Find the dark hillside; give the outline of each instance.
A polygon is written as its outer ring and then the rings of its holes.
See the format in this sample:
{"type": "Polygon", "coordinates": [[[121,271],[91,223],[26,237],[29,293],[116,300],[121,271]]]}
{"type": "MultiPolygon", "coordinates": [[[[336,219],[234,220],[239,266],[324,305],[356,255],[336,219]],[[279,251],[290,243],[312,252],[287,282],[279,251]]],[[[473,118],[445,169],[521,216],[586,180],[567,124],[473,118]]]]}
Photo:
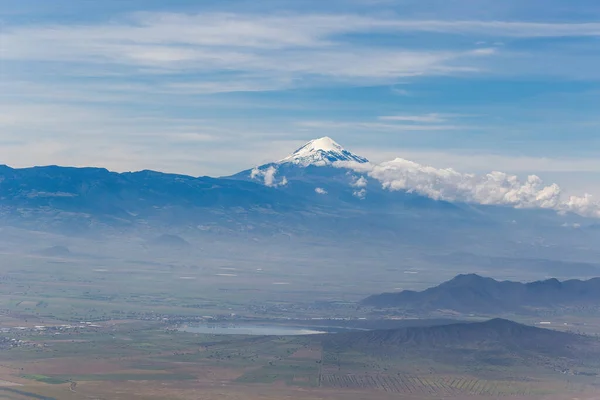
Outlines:
{"type": "Polygon", "coordinates": [[[381,308],[395,308],[414,311],[432,311],[446,309],[467,313],[472,312],[491,313],[524,311],[529,307],[541,307],[545,308],[559,306],[595,304],[600,301],[600,278],[596,278],[585,281],[575,280],[559,281],[555,279],[525,283],[506,281],[499,281],[473,274],[459,275],[453,279],[436,286],[420,292],[410,291],[404,291],[397,293],[387,293],[371,296],[363,300],[361,304],[381,308]]]}
{"type": "Polygon", "coordinates": [[[596,365],[600,357],[600,343],[597,339],[580,335],[529,326],[502,319],[493,319],[485,322],[463,323],[425,327],[412,327],[400,329],[345,333],[323,336],[325,350],[332,352],[343,352],[354,351],[392,359],[428,359],[455,365],[492,365],[496,364],[509,365],[542,365],[556,369],[569,369],[580,364],[596,365]]]}

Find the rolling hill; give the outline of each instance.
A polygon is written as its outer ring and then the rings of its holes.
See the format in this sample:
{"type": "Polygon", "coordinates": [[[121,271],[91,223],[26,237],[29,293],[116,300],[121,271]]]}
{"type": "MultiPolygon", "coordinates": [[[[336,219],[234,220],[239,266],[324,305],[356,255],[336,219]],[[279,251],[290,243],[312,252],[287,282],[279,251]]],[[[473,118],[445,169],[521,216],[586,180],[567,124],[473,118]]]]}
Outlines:
{"type": "Polygon", "coordinates": [[[328,351],[343,353],[355,351],[368,355],[398,359],[432,360],[457,366],[476,365],[489,367],[496,365],[514,366],[523,365],[540,365],[556,370],[566,370],[585,365],[597,368],[600,354],[600,342],[595,338],[524,325],[504,319],[494,319],[482,322],[462,322],[442,325],[334,334],[323,337],[324,348],[328,351]]]}
{"type": "Polygon", "coordinates": [[[551,352],[556,352],[563,348],[590,342],[590,338],[570,333],[562,332],[520,324],[506,319],[497,318],[481,322],[460,322],[437,325],[416,326],[397,329],[390,329],[343,333],[330,338],[334,344],[353,347],[418,348],[444,348],[456,346],[479,346],[488,345],[501,346],[508,348],[528,350],[535,349],[551,352]]]}

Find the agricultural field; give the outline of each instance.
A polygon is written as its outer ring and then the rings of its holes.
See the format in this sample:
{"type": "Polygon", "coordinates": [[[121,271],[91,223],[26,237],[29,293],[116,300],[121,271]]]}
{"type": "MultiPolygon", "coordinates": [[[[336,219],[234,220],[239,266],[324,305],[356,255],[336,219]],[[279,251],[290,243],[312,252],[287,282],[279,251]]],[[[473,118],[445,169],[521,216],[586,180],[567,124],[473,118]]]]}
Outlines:
{"type": "Polygon", "coordinates": [[[57,334],[43,331],[13,334],[26,345],[0,351],[0,399],[80,399],[95,398],[118,399],[197,399],[198,390],[202,392],[205,399],[220,398],[279,398],[292,396],[299,399],[382,399],[402,397],[408,399],[491,399],[508,397],[512,399],[591,399],[600,382],[592,376],[567,376],[540,368],[499,367],[479,366],[457,368],[434,360],[380,357],[366,352],[330,348],[319,335],[277,337],[273,336],[240,336],[195,334],[175,331],[155,322],[113,321],[92,329],[57,334]],[[558,392],[567,397],[556,397],[558,392]]]}

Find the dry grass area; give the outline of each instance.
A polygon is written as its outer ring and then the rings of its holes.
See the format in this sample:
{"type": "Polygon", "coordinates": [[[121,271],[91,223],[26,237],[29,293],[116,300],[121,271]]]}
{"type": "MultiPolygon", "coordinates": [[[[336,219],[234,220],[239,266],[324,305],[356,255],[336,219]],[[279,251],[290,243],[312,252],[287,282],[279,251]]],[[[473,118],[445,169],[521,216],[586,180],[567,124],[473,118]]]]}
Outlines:
{"type": "MultiPolygon", "coordinates": [[[[50,333],[32,332],[28,338],[44,345],[0,351],[0,399],[25,400],[87,400],[92,399],[115,400],[273,400],[286,399],[293,400],[478,400],[502,399],[521,400],[600,400],[600,390],[586,385],[585,377],[554,375],[535,375],[535,371],[524,370],[528,379],[503,379],[501,373],[491,373],[486,376],[450,369],[415,358],[401,360],[394,358],[379,358],[354,351],[325,351],[321,343],[311,337],[263,337],[251,338],[208,336],[175,333],[156,326],[123,324],[112,324],[105,330],[74,333],[65,340],[50,333]]],[[[524,378],[517,370],[509,369],[510,376],[524,378]]]]}
{"type": "Polygon", "coordinates": [[[120,360],[108,359],[96,360],[98,359],[90,359],[84,360],[80,358],[69,357],[63,358],[53,358],[30,362],[22,364],[22,372],[26,374],[57,375],[71,374],[75,375],[104,374],[122,370],[122,363],[120,360]]]}
{"type": "Polygon", "coordinates": [[[156,382],[131,381],[127,382],[85,382],[77,385],[73,392],[68,385],[50,385],[38,384],[19,387],[24,392],[41,395],[60,400],[106,399],[114,400],[249,400],[399,400],[481,400],[501,399],[520,400],[598,400],[600,395],[592,390],[574,395],[566,395],[562,394],[535,396],[477,396],[469,395],[447,396],[442,397],[427,395],[401,395],[390,393],[348,390],[302,389],[289,387],[282,385],[206,385],[189,382],[185,383],[179,382],[160,383],[156,382]]]}
{"type": "Polygon", "coordinates": [[[314,346],[312,347],[307,347],[299,349],[290,356],[291,359],[300,359],[313,360],[317,361],[322,359],[322,351],[321,347],[314,346]]]}
{"type": "Polygon", "coordinates": [[[63,322],[50,318],[42,318],[34,316],[28,315],[21,315],[17,313],[12,313],[8,314],[0,314],[0,327],[4,328],[25,327],[32,328],[38,325],[55,325],[63,322]]]}
{"type": "MultiPolygon", "coordinates": [[[[411,376],[357,375],[325,375],[321,377],[320,387],[306,387],[301,374],[290,382],[279,380],[269,383],[252,383],[240,382],[238,378],[252,369],[239,369],[227,367],[198,365],[190,362],[172,362],[168,364],[147,364],[142,368],[130,368],[132,362],[141,363],[141,359],[125,358],[121,359],[85,360],[74,358],[58,358],[16,363],[11,367],[0,367],[0,399],[34,399],[44,396],[48,399],[67,400],[99,399],[124,400],[134,399],[145,400],[250,400],[255,399],[276,400],[386,400],[390,399],[417,400],[481,400],[500,399],[523,400],[600,400],[600,392],[584,385],[568,387],[562,382],[536,382],[530,383],[484,380],[463,376],[431,376],[427,377],[411,376]],[[23,374],[48,375],[67,375],[73,373],[90,376],[89,380],[78,381],[73,389],[70,383],[58,384],[47,384],[22,378],[23,374]],[[133,376],[137,374],[147,376],[147,380],[142,379],[126,380],[110,379],[111,376],[133,376]],[[178,380],[161,378],[167,374],[191,375],[194,379],[178,380]]],[[[307,360],[320,353],[319,348],[303,348],[291,354],[290,359],[307,360]]]]}

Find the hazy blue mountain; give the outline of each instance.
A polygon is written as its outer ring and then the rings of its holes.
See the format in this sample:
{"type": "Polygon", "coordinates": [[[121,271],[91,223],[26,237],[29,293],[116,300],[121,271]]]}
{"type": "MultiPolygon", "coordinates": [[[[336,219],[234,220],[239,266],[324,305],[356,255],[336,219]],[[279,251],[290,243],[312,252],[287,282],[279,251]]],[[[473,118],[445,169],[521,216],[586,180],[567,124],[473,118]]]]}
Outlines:
{"type": "Polygon", "coordinates": [[[48,257],[70,257],[72,254],[68,248],[64,246],[54,246],[47,248],[34,252],[34,254],[43,256],[48,257]]]}
{"type": "Polygon", "coordinates": [[[19,169],[5,167],[0,168],[0,195],[2,202],[0,207],[2,219],[11,223],[50,229],[89,229],[105,227],[116,227],[125,228],[140,224],[157,227],[170,226],[181,226],[220,221],[219,215],[223,213],[234,213],[243,210],[259,213],[287,212],[307,208],[303,199],[293,198],[283,192],[252,182],[168,174],[151,171],[143,171],[131,173],[116,173],[97,168],[75,168],[51,166],[19,169]]]}
{"type": "Polygon", "coordinates": [[[371,296],[363,300],[362,304],[382,308],[394,308],[413,311],[425,312],[445,309],[466,313],[474,312],[483,313],[528,312],[536,308],[557,308],[565,306],[595,306],[600,300],[600,277],[588,280],[567,280],[562,282],[557,279],[552,279],[527,283],[507,281],[499,281],[474,274],[462,274],[449,281],[420,292],[408,290],[396,293],[385,293],[371,296]]]}
{"type": "Polygon", "coordinates": [[[154,239],[149,241],[148,246],[156,247],[161,248],[163,247],[179,249],[184,248],[191,246],[191,244],[181,237],[177,235],[168,234],[164,234],[154,239]]]}
{"type": "MultiPolygon", "coordinates": [[[[368,163],[367,159],[346,150],[329,138],[322,138],[310,142],[281,160],[222,178],[196,177],[148,171],[117,173],[99,168],[77,168],[53,166],[16,169],[0,165],[0,222],[6,226],[79,235],[85,232],[148,232],[147,237],[156,237],[165,233],[178,234],[185,231],[185,236],[218,232],[231,235],[317,237],[339,240],[350,237],[365,240],[414,246],[433,246],[463,249],[466,243],[477,240],[481,248],[497,247],[499,242],[509,240],[521,243],[533,242],[540,232],[561,242],[566,241],[562,224],[569,218],[547,210],[518,210],[507,207],[473,205],[440,201],[408,191],[390,191],[382,187],[381,183],[364,174],[339,166],[339,162],[368,163]]],[[[596,236],[593,231],[588,239],[578,240],[582,244],[596,236]]]]}
{"type": "MultiPolygon", "coordinates": [[[[334,223],[340,227],[353,225],[367,212],[374,212],[370,220],[376,225],[386,220],[385,213],[393,213],[397,218],[454,219],[480,219],[479,215],[469,208],[434,200],[412,193],[386,191],[376,182],[333,165],[334,161],[346,160],[366,163],[365,158],[352,154],[327,138],[320,140],[318,149],[309,143],[289,157],[277,163],[277,174],[273,184],[266,184],[264,176],[251,177],[253,169],[225,178],[195,177],[148,171],[117,173],[99,168],[78,168],[51,166],[16,169],[5,166],[0,167],[0,210],[3,221],[44,229],[82,230],[104,227],[124,229],[141,225],[145,227],[193,226],[205,224],[222,224],[234,231],[246,223],[266,223],[266,229],[310,230],[314,228],[338,229],[323,221],[335,217],[344,218],[334,223]],[[370,191],[368,196],[360,195],[361,188],[370,191]],[[277,184],[284,176],[286,185],[277,184]],[[323,151],[323,146],[334,150],[323,151]]],[[[271,166],[267,165],[255,170],[264,171],[271,166]]],[[[380,227],[385,231],[388,221],[380,227]]]]}

